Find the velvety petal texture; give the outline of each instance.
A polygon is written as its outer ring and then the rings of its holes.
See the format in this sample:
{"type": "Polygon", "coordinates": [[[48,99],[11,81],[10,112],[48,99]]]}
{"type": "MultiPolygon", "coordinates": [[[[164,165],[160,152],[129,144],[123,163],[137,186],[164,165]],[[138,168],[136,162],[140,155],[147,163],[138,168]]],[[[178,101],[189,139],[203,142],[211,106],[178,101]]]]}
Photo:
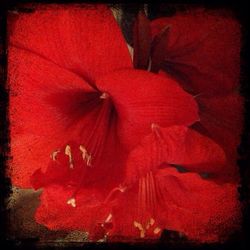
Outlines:
{"type": "Polygon", "coordinates": [[[90,240],[132,241],[150,239],[159,239],[164,229],[177,231],[189,239],[204,242],[212,242],[226,239],[230,233],[238,228],[240,206],[235,182],[226,183],[226,176],[231,176],[233,180],[237,174],[235,167],[236,151],[242,124],[242,100],[237,92],[239,76],[239,55],[240,37],[239,24],[229,15],[201,10],[150,21],[140,12],[135,28],[134,66],[141,69],[133,69],[128,49],[119,27],[108,7],[102,4],[37,5],[31,13],[10,12],[8,18],[8,82],[10,90],[10,116],[11,158],[9,172],[13,185],[25,188],[43,189],[35,216],[36,221],[52,230],[80,230],[88,232],[90,240]],[[151,72],[144,70],[151,66],[151,72]]]}
{"type": "Polygon", "coordinates": [[[106,76],[97,80],[97,84],[98,88],[105,92],[109,93],[114,104],[119,117],[118,132],[121,139],[130,149],[140,142],[141,138],[150,132],[152,122],[153,123],[157,123],[162,126],[179,125],[190,125],[199,120],[197,105],[193,97],[185,92],[182,88],[178,86],[178,83],[170,78],[166,78],[152,73],[141,70],[120,70],[106,76]]]}
{"type": "MultiPolygon", "coordinates": [[[[11,96],[10,101],[11,140],[11,154],[14,158],[11,162],[11,174],[14,185],[26,187],[30,186],[29,179],[34,170],[41,168],[45,169],[49,161],[51,153],[67,143],[70,139],[79,145],[83,145],[96,158],[93,161],[94,165],[98,165],[103,159],[100,155],[108,159],[112,159],[109,155],[112,151],[102,154],[105,147],[116,149],[110,145],[116,140],[115,132],[116,116],[110,100],[100,98],[101,94],[90,87],[85,81],[74,74],[57,66],[52,63],[38,57],[34,54],[23,50],[12,48],[10,51],[10,65],[9,69],[10,75],[11,96]]],[[[118,140],[114,145],[119,145],[118,140]]]]}
{"type": "Polygon", "coordinates": [[[9,44],[24,49],[37,54],[63,67],[79,75],[93,85],[97,77],[116,69],[132,67],[132,63],[128,51],[126,44],[118,25],[113,16],[111,11],[107,6],[98,4],[76,5],[39,5],[34,7],[34,13],[9,14],[9,44]]]}
{"type": "MultiPolygon", "coordinates": [[[[95,157],[95,165],[101,162],[101,158],[96,156],[103,155],[103,149],[111,145],[115,139],[116,121],[116,115],[111,102],[101,97],[102,93],[95,86],[95,79],[111,71],[132,66],[128,51],[120,30],[110,10],[105,5],[88,5],[80,7],[76,5],[71,5],[67,8],[51,5],[49,9],[40,4],[33,13],[10,14],[9,21],[8,78],[10,89],[10,116],[11,150],[12,158],[9,171],[14,185],[22,187],[30,187],[30,177],[36,169],[46,169],[50,154],[71,140],[79,145],[83,144],[95,157]],[[117,55],[122,56],[123,60],[118,59],[117,55]],[[116,39],[110,39],[110,37],[115,35],[116,39]],[[107,144],[106,138],[110,141],[110,145],[107,144]],[[108,136],[110,130],[113,134],[108,136]]],[[[105,155],[106,159],[111,159],[109,150],[105,155]]],[[[107,165],[112,167],[112,163],[107,165]]]]}
{"type": "Polygon", "coordinates": [[[173,230],[183,233],[188,239],[195,240],[199,242],[216,242],[225,240],[233,231],[239,228],[240,210],[240,203],[238,200],[237,186],[234,184],[227,184],[219,185],[211,181],[203,179],[197,174],[193,173],[181,173],[171,166],[158,170],[153,173],[149,172],[124,193],[120,198],[113,210],[113,228],[112,235],[116,235],[115,240],[119,241],[125,238],[126,242],[135,239],[139,239],[143,240],[150,239],[158,239],[164,229],[173,230]]]}
{"type": "Polygon", "coordinates": [[[219,174],[224,166],[226,162],[225,154],[222,148],[209,138],[193,130],[183,126],[174,126],[162,128],[155,124],[152,125],[152,133],[144,138],[140,144],[131,152],[127,164],[126,175],[126,179],[129,183],[143,176],[150,171],[154,171],[166,163],[168,164],[187,171],[193,171],[200,173],[219,174]]]}

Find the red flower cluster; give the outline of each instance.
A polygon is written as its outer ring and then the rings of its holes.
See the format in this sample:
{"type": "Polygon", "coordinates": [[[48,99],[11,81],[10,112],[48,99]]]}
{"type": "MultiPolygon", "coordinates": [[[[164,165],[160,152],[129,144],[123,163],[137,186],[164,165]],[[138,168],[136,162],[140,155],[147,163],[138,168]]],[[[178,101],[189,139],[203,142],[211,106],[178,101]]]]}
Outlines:
{"type": "Polygon", "coordinates": [[[32,13],[9,15],[9,74],[10,100],[11,144],[12,161],[10,175],[14,185],[27,188],[43,188],[40,205],[36,213],[36,221],[54,230],[83,230],[89,232],[89,238],[95,240],[106,237],[111,240],[127,240],[159,238],[163,229],[179,231],[190,239],[209,242],[216,241],[225,236],[237,225],[239,210],[237,195],[236,149],[241,129],[241,99],[235,90],[238,86],[239,74],[239,28],[237,22],[231,17],[201,10],[166,18],[156,19],[151,23],[140,13],[136,27],[134,49],[134,66],[141,69],[134,69],[124,38],[109,8],[103,5],[67,6],[52,5],[48,7],[41,5],[32,13]]]}

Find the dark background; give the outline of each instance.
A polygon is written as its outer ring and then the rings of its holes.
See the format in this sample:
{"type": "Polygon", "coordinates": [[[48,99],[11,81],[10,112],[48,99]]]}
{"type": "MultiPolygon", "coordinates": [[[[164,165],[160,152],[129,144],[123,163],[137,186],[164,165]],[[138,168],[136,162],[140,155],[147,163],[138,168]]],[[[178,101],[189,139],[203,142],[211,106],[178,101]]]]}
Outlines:
{"type": "MultiPolygon", "coordinates": [[[[234,12],[236,17],[242,25],[241,75],[241,93],[245,98],[245,124],[242,136],[242,141],[238,148],[240,157],[238,161],[239,169],[241,176],[241,185],[239,189],[240,199],[243,204],[243,210],[242,231],[236,233],[224,244],[197,245],[187,242],[185,238],[180,238],[176,232],[165,231],[161,238],[160,242],[151,244],[120,244],[104,243],[100,245],[94,243],[72,242],[68,244],[64,242],[62,245],[54,243],[50,244],[38,244],[39,238],[33,237],[29,239],[13,239],[10,234],[10,222],[12,225],[12,231],[20,230],[20,227],[15,228],[16,221],[24,218],[14,218],[10,216],[10,209],[6,206],[5,201],[11,194],[11,188],[10,181],[5,175],[6,164],[9,156],[9,133],[8,129],[9,125],[8,116],[8,91],[6,87],[7,69],[7,47],[6,34],[7,30],[6,19],[8,9],[28,12],[33,10],[24,6],[23,3],[77,3],[81,2],[85,3],[88,1],[40,1],[10,0],[0,2],[0,116],[0,161],[1,159],[0,171],[0,245],[1,249],[8,249],[12,248],[25,249],[32,247],[32,249],[56,249],[77,247],[75,248],[94,249],[96,248],[109,249],[166,249],[245,249],[250,248],[249,240],[250,236],[250,211],[249,202],[250,166],[250,105],[249,50],[249,31],[248,26],[250,22],[250,9],[248,10],[246,2],[240,1],[221,1],[223,0],[197,1],[188,0],[182,1],[167,1],[159,3],[155,2],[146,4],[140,3],[110,3],[110,6],[123,10],[120,25],[127,42],[132,46],[132,29],[135,18],[139,10],[146,7],[149,19],[154,19],[161,16],[169,16],[174,15],[177,10],[180,11],[200,6],[212,9],[228,9],[234,12]]],[[[36,233],[42,235],[46,239],[63,236],[63,232],[51,236],[44,227],[40,227],[36,233]]],[[[22,198],[27,199],[27,206],[19,208],[19,216],[30,206],[36,206],[30,203],[28,191],[22,198]]],[[[68,240],[74,242],[74,236],[68,240]]],[[[18,201],[18,193],[16,193],[16,198],[18,201]]],[[[35,197],[39,196],[36,192],[35,197]]],[[[22,235],[21,231],[18,235],[22,235]]]]}

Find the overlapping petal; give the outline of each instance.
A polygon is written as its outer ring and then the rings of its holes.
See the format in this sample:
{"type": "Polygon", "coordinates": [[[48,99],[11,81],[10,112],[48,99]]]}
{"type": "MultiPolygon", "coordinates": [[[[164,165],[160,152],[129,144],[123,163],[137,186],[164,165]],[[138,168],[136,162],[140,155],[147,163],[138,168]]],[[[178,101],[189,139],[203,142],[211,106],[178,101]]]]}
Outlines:
{"type": "MultiPolygon", "coordinates": [[[[9,37],[8,72],[10,91],[11,154],[13,158],[10,169],[13,184],[23,187],[30,187],[29,178],[36,169],[46,169],[51,153],[71,140],[86,147],[95,155],[102,155],[104,147],[109,147],[115,139],[116,115],[110,101],[99,97],[103,94],[95,86],[95,79],[107,73],[120,68],[130,68],[132,64],[125,41],[110,9],[103,5],[88,5],[80,7],[76,5],[64,6],[52,5],[48,7],[39,4],[32,13],[10,13],[9,20],[9,37]],[[119,59],[118,55],[122,56],[123,60],[119,59]],[[108,135],[111,130],[114,135],[108,135]]],[[[105,154],[108,161],[108,166],[114,166],[110,161],[116,162],[112,158],[115,154],[112,150],[105,154]]],[[[104,157],[95,157],[96,165],[101,161],[104,157]]]]}
{"type": "Polygon", "coordinates": [[[152,172],[148,174],[137,182],[127,191],[120,197],[118,204],[113,210],[113,221],[114,227],[111,234],[115,236],[115,240],[125,239],[129,241],[132,239],[158,239],[164,229],[176,231],[182,233],[192,240],[196,240],[199,242],[216,242],[227,239],[231,232],[239,228],[239,224],[240,204],[238,200],[237,186],[233,184],[227,184],[219,185],[211,181],[202,179],[198,174],[192,173],[181,173],[169,166],[164,169],[159,170],[152,174],[152,172]]]}
{"type": "Polygon", "coordinates": [[[129,157],[127,167],[126,182],[128,186],[126,191],[121,194],[113,210],[113,222],[114,226],[112,232],[116,239],[125,237],[127,240],[137,238],[144,238],[148,239],[159,238],[161,233],[165,229],[172,230],[180,232],[184,234],[190,239],[205,242],[211,242],[225,239],[232,231],[238,227],[240,208],[237,191],[237,185],[233,184],[217,184],[209,178],[205,179],[195,172],[183,172],[177,167],[173,167],[172,163],[182,163],[185,167],[186,163],[200,163],[200,169],[193,169],[199,172],[208,170],[202,168],[204,163],[211,161],[211,166],[217,166],[226,159],[218,145],[214,144],[213,141],[187,128],[175,126],[168,128],[157,128],[157,134],[145,137],[141,144],[132,151],[129,157]],[[162,143],[157,145],[160,136],[162,143]],[[192,140],[197,142],[192,144],[192,140]],[[192,153],[193,158],[189,157],[192,153]]]}
{"type": "Polygon", "coordinates": [[[111,11],[107,6],[99,4],[92,5],[88,4],[80,6],[76,5],[37,5],[32,13],[10,13],[9,18],[9,41],[11,45],[24,49],[37,54],[81,76],[91,84],[95,86],[95,79],[99,76],[117,69],[133,67],[126,44],[118,25],[113,16],[111,11]]]}
{"type": "Polygon", "coordinates": [[[221,147],[209,138],[193,130],[183,126],[174,126],[162,128],[154,124],[152,128],[153,131],[150,135],[146,136],[141,142],[130,154],[126,171],[126,177],[128,182],[132,182],[143,176],[150,171],[155,171],[163,164],[173,165],[187,171],[193,171],[199,173],[219,174],[224,166],[226,162],[225,154],[221,147]]]}
{"type": "Polygon", "coordinates": [[[93,233],[97,224],[99,223],[103,224],[109,215],[110,209],[107,205],[103,205],[101,201],[103,200],[102,194],[98,193],[98,189],[81,189],[76,197],[76,206],[74,207],[68,204],[67,203],[72,192],[72,188],[68,187],[63,187],[55,184],[45,188],[40,198],[41,204],[39,208],[37,209],[35,217],[38,223],[43,224],[47,227],[52,230],[64,230],[68,231],[77,230],[81,230],[85,231],[89,233],[93,233]]]}
{"type": "Polygon", "coordinates": [[[151,123],[157,123],[162,126],[181,125],[191,125],[199,119],[198,114],[197,105],[192,96],[188,94],[179,87],[177,82],[169,78],[167,79],[161,76],[141,70],[120,70],[97,80],[97,85],[103,92],[107,92],[110,94],[113,101],[119,117],[118,132],[121,139],[131,150],[141,139],[141,138],[150,132],[151,123]]]}
{"type": "Polygon", "coordinates": [[[241,43],[240,26],[235,17],[229,12],[212,11],[201,9],[197,9],[184,13],[178,13],[172,17],[166,17],[157,19],[151,22],[152,33],[154,37],[159,35],[164,29],[168,28],[168,31],[163,39],[165,39],[165,46],[163,52],[165,56],[164,62],[161,65],[161,74],[167,77],[171,76],[178,80],[179,84],[186,90],[194,96],[199,105],[200,123],[195,125],[194,128],[207,135],[221,145],[227,154],[231,167],[225,169],[225,177],[231,175],[235,180],[238,175],[235,164],[237,156],[236,149],[240,142],[240,138],[242,129],[243,105],[243,100],[238,92],[239,90],[240,68],[240,49],[241,43]]]}
{"type": "Polygon", "coordinates": [[[188,13],[178,13],[172,17],[165,17],[154,20],[151,24],[152,32],[153,36],[157,35],[164,27],[169,27],[168,37],[165,54],[165,65],[164,69],[167,69],[169,73],[176,77],[186,89],[197,94],[203,94],[212,96],[216,94],[222,94],[229,92],[238,87],[239,83],[240,63],[240,27],[238,22],[228,12],[227,15],[214,11],[208,11],[201,9],[189,11],[188,13]]]}
{"type": "Polygon", "coordinates": [[[230,229],[237,226],[238,213],[237,188],[234,184],[216,184],[212,179],[222,174],[227,163],[225,153],[235,160],[234,149],[239,139],[242,100],[232,91],[238,86],[239,64],[239,42],[238,38],[239,26],[232,18],[196,12],[191,15],[178,15],[173,18],[162,18],[151,23],[154,36],[171,22],[166,50],[166,60],[162,66],[168,73],[153,74],[142,70],[131,70],[131,60],[121,32],[110,11],[105,5],[64,6],[52,5],[48,8],[41,5],[31,14],[9,14],[9,67],[11,142],[11,176],[14,185],[25,187],[43,188],[40,205],[36,213],[36,221],[53,230],[83,230],[90,233],[90,239],[107,235],[126,238],[130,241],[136,238],[159,238],[163,229],[175,230],[185,234],[188,238],[203,241],[215,241],[228,234],[230,229]],[[228,50],[226,57],[222,51],[222,46],[228,50]],[[229,26],[234,31],[229,33],[225,26],[229,26]],[[207,178],[200,177],[202,173],[208,174],[207,178]],[[201,22],[202,27],[197,26],[197,19],[201,22]],[[199,104],[200,120],[196,100],[199,104]],[[129,149],[131,151],[126,165],[129,149]],[[204,30],[210,31],[203,36],[204,30]],[[193,125],[194,130],[186,127],[193,125]],[[191,94],[186,93],[180,85],[191,94]]]}

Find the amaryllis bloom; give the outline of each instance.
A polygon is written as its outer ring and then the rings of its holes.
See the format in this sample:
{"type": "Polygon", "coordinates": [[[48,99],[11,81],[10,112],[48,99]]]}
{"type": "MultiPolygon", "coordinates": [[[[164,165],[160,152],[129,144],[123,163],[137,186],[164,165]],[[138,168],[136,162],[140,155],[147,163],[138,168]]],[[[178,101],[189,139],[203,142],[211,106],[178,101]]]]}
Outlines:
{"type": "MultiPolygon", "coordinates": [[[[10,106],[11,138],[11,153],[13,157],[11,164],[11,173],[13,184],[24,187],[30,187],[29,178],[36,169],[46,169],[51,152],[57,152],[58,148],[71,141],[83,146],[91,157],[91,166],[105,176],[108,171],[121,173],[124,151],[132,147],[140,140],[140,135],[146,134],[151,123],[158,122],[165,126],[177,124],[184,125],[189,125],[198,120],[197,109],[194,99],[180,88],[174,80],[168,79],[143,71],[126,71],[127,68],[133,68],[126,44],[119,28],[111,12],[106,6],[98,5],[88,5],[82,7],[72,6],[67,8],[56,6],[40,7],[32,13],[11,16],[9,27],[9,84],[11,89],[10,106]],[[120,69],[124,70],[114,74],[108,73],[120,69]]],[[[69,166],[74,165],[69,149],[68,155],[70,161],[69,166]]]]}
{"type": "MultiPolygon", "coordinates": [[[[9,14],[9,65],[11,152],[12,156],[10,176],[14,185],[24,187],[43,188],[38,209],[35,216],[37,222],[43,224],[53,230],[82,230],[88,232],[90,239],[97,240],[108,235],[113,239],[117,236],[124,237],[129,240],[159,237],[163,229],[175,230],[183,233],[189,238],[204,241],[213,241],[221,235],[221,228],[226,229],[234,225],[232,218],[237,220],[238,205],[235,186],[231,184],[219,185],[212,181],[212,177],[220,176],[227,164],[226,151],[210,138],[188,128],[199,121],[198,108],[193,92],[187,93],[182,87],[182,82],[172,74],[157,74],[143,70],[134,69],[125,41],[110,9],[105,5],[71,5],[67,6],[51,5],[47,8],[40,4],[32,13],[9,14]]],[[[140,56],[135,62],[141,63],[140,56]]]]}
{"type": "Polygon", "coordinates": [[[118,196],[117,201],[113,209],[113,227],[109,232],[110,236],[115,235],[116,237],[120,236],[126,239],[136,238],[139,239],[151,239],[158,238],[164,229],[174,230],[182,233],[190,239],[205,242],[211,242],[226,239],[232,230],[238,227],[239,211],[239,205],[237,191],[237,186],[233,184],[227,184],[219,185],[208,179],[202,178],[202,171],[209,173],[215,173],[225,162],[225,154],[221,147],[208,138],[191,129],[181,126],[176,126],[164,128],[160,128],[157,124],[152,124],[152,133],[145,137],[141,142],[130,154],[128,159],[124,184],[127,189],[118,196]]]}
{"type": "Polygon", "coordinates": [[[137,68],[150,68],[150,71],[175,78],[182,87],[188,92],[194,96],[199,106],[200,121],[194,125],[197,130],[213,139],[222,146],[227,155],[228,161],[223,176],[237,179],[238,173],[236,165],[237,152],[236,149],[240,142],[240,138],[242,127],[242,99],[239,93],[240,65],[240,25],[230,13],[217,11],[206,10],[197,8],[184,13],[177,12],[174,16],[158,18],[150,22],[146,18],[142,13],[139,16],[135,27],[140,30],[145,29],[142,35],[135,29],[135,59],[134,63],[137,68]]]}
{"type": "Polygon", "coordinates": [[[125,42],[111,12],[106,6],[100,5],[88,6],[70,6],[66,8],[57,6],[39,7],[32,13],[14,15],[9,18],[9,83],[10,87],[11,153],[13,157],[10,174],[14,185],[25,187],[44,188],[41,198],[41,203],[36,215],[36,220],[51,229],[81,229],[92,232],[99,223],[104,223],[109,217],[111,202],[116,194],[123,191],[123,182],[127,156],[128,152],[138,144],[143,136],[149,133],[151,124],[158,123],[164,126],[180,125],[189,126],[199,119],[195,99],[181,88],[175,80],[144,71],[132,69],[131,59],[125,42]]]}

